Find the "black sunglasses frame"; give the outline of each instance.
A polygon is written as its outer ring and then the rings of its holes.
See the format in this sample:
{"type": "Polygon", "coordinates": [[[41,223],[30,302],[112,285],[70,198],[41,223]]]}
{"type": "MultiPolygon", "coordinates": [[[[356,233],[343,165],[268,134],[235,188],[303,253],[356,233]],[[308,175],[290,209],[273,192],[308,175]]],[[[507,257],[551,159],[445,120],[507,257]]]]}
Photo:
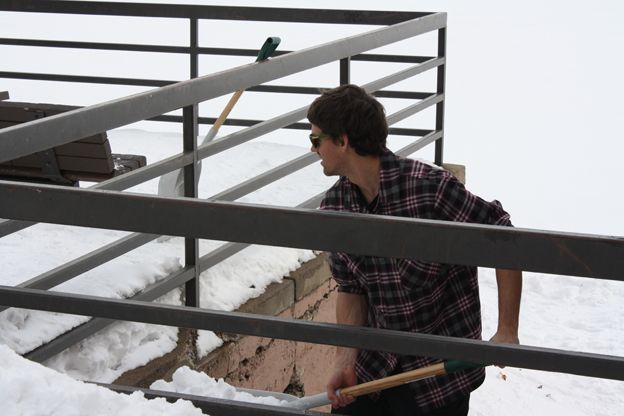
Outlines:
{"type": "Polygon", "coordinates": [[[314,149],[315,148],[319,148],[321,139],[329,137],[331,137],[329,134],[321,133],[317,135],[313,134],[310,134],[309,137],[311,143],[314,149]]]}

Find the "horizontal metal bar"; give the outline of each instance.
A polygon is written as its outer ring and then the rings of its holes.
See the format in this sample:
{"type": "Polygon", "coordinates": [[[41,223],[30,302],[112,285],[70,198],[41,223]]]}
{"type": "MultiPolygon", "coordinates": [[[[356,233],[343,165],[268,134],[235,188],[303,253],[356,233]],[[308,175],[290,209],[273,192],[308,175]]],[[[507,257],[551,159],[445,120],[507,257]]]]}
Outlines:
{"type": "Polygon", "coordinates": [[[233,201],[245,195],[271,183],[287,175],[311,164],[318,160],[318,156],[312,153],[308,153],[287,162],[255,177],[241,183],[209,198],[210,201],[224,200],[233,201]]]}
{"type": "MultiPolygon", "coordinates": [[[[262,85],[249,88],[245,91],[262,92],[289,93],[319,95],[322,91],[331,88],[329,87],[306,87],[288,86],[266,85],[262,85]]],[[[384,90],[382,91],[376,91],[372,92],[372,95],[382,98],[392,98],[415,99],[424,99],[436,93],[426,92],[420,92],[398,91],[384,90]]]]}
{"type": "Polygon", "coordinates": [[[289,208],[272,208],[249,204],[214,202],[185,199],[175,199],[136,194],[0,181],[0,199],[13,203],[0,205],[0,217],[72,225],[217,240],[303,248],[328,251],[344,251],[356,254],[386,257],[412,258],[443,263],[472,265],[618,280],[624,280],[624,238],[565,233],[483,225],[327,211],[320,212],[289,208]],[[123,212],[125,215],[110,215],[111,212],[123,212]]]}
{"type": "Polygon", "coordinates": [[[56,286],[94,268],[141,246],[157,238],[159,236],[148,234],[131,234],[109,244],[103,246],[85,255],[75,259],[25,282],[21,283],[16,287],[42,289],[48,289],[56,286]]]}
{"type": "MultiPolygon", "coordinates": [[[[56,74],[13,72],[0,71],[0,78],[23,79],[45,81],[55,81],[81,83],[89,83],[113,85],[140,86],[146,86],[159,87],[176,83],[179,81],[169,80],[141,79],[137,78],[120,78],[56,74]]],[[[324,89],[329,89],[329,87],[303,87],[291,86],[259,85],[261,86],[250,87],[245,91],[252,92],[264,92],[319,95],[324,89]]],[[[433,94],[424,92],[390,91],[378,91],[371,94],[378,97],[385,98],[423,99],[433,94]]],[[[174,121],[179,122],[182,116],[157,116],[148,119],[158,121],[174,121]]],[[[227,125],[230,119],[226,119],[225,124],[227,125]]],[[[235,125],[252,125],[250,124],[232,124],[235,125]]],[[[211,124],[215,121],[213,121],[206,124],[211,124]]]]}
{"type": "Polygon", "coordinates": [[[37,224],[37,222],[24,221],[20,221],[8,219],[0,220],[0,238],[13,233],[29,227],[33,225],[37,224]]]}
{"type": "Polygon", "coordinates": [[[91,42],[65,41],[51,40],[28,39],[6,38],[0,38],[0,45],[22,46],[43,47],[101,50],[127,51],[144,52],[178,53],[187,54],[191,51],[190,47],[182,46],[153,45],[141,44],[129,44],[113,43],[91,42]]]}
{"type": "Polygon", "coordinates": [[[54,356],[62,352],[68,348],[113,324],[117,321],[113,319],[96,318],[98,319],[92,319],[84,323],[57,337],[48,343],[40,346],[27,353],[23,354],[24,357],[35,362],[42,363],[54,356]]]}
{"type": "Polygon", "coordinates": [[[390,128],[388,129],[389,135],[395,135],[414,136],[418,136],[423,137],[435,131],[434,130],[420,129],[401,128],[398,128],[394,127],[396,128],[390,128]]]}
{"type": "Polygon", "coordinates": [[[436,58],[429,56],[422,56],[400,55],[376,54],[359,54],[351,57],[352,61],[382,62],[393,63],[422,63],[430,60],[436,58]]]}
{"type": "Polygon", "coordinates": [[[398,155],[404,157],[406,157],[415,152],[434,142],[443,136],[443,131],[434,131],[422,137],[422,138],[406,146],[400,150],[395,153],[398,155]]]}
{"type": "MultiPolygon", "coordinates": [[[[26,39],[12,38],[0,38],[0,45],[42,47],[119,51],[151,52],[164,53],[187,54],[191,52],[191,48],[186,46],[159,45],[139,44],[131,44],[96,42],[61,41],[55,40],[26,39]]],[[[350,59],[357,61],[404,63],[421,63],[431,59],[433,57],[423,56],[395,55],[380,54],[357,54],[350,59]]],[[[201,55],[242,56],[257,56],[258,52],[256,49],[225,48],[205,47],[197,47],[196,52],[201,55]]],[[[294,52],[290,50],[275,51],[273,56],[279,56],[294,52]]]]}
{"type": "MultiPolygon", "coordinates": [[[[432,132],[434,130],[423,129],[401,128],[396,128],[390,127],[388,130],[389,135],[424,136],[432,132]]],[[[240,119],[229,118],[222,124],[226,125],[248,127],[264,122],[263,120],[240,119]]],[[[172,116],[166,115],[168,116],[160,116],[149,119],[149,120],[166,122],[182,122],[182,117],[173,115],[172,116]]],[[[302,130],[310,130],[310,124],[301,122],[302,123],[293,123],[279,128],[287,129],[302,130]]],[[[213,125],[217,118],[207,117],[199,117],[197,121],[201,124],[213,125]]],[[[419,99],[421,97],[414,97],[419,99]]]]}
{"type": "Polygon", "coordinates": [[[187,18],[254,21],[282,22],[321,23],[375,25],[386,25],[395,24],[410,19],[426,16],[432,14],[424,12],[408,12],[341,10],[275,8],[217,6],[162,4],[85,1],[65,1],[57,0],[53,2],[45,0],[5,0],[0,5],[0,10],[22,12],[77,14],[171,18],[187,18]]]}
{"type": "Polygon", "coordinates": [[[199,146],[197,150],[199,160],[221,152],[271,132],[289,125],[305,117],[308,106],[304,106],[269,120],[263,121],[243,130],[238,131],[222,137],[206,144],[199,146]]]}
{"type": "Polygon", "coordinates": [[[152,179],[156,178],[174,170],[179,169],[193,162],[193,157],[192,153],[178,154],[143,167],[105,181],[98,183],[89,189],[115,190],[119,191],[124,190],[152,179]]]}
{"type": "Polygon", "coordinates": [[[552,371],[618,380],[624,380],[624,358],[613,356],[521,345],[499,344],[485,341],[345,325],[340,325],[234,312],[227,312],[158,304],[129,300],[121,300],[56,292],[49,292],[33,289],[22,289],[0,286],[0,304],[16,307],[121,320],[273,338],[390,352],[402,355],[420,355],[445,359],[458,359],[487,365],[496,364],[547,371],[552,371]]]}
{"type": "Polygon", "coordinates": [[[388,122],[393,124],[403,120],[411,116],[444,100],[444,94],[435,94],[417,103],[407,107],[399,111],[388,117],[388,122]]]}
{"type": "Polygon", "coordinates": [[[73,75],[38,73],[13,72],[0,71],[0,78],[21,79],[47,81],[56,81],[80,83],[90,83],[112,85],[140,86],[159,87],[176,83],[178,81],[166,80],[156,80],[132,78],[108,77],[73,75]]]}
{"type": "MultiPolygon", "coordinates": [[[[127,97],[83,108],[0,130],[0,162],[10,160],[107,130],[160,115],[183,107],[210,99],[238,90],[257,85],[324,64],[443,27],[446,23],[446,14],[434,14],[391,26],[278,57],[258,63],[249,64],[236,68],[166,86],[127,97]]],[[[434,60],[418,65],[432,69],[434,60]]],[[[382,87],[371,88],[376,91],[382,87]]]]}
{"type": "Polygon", "coordinates": [[[391,98],[412,99],[424,99],[435,93],[427,92],[420,92],[400,91],[396,91],[380,90],[382,91],[377,91],[372,94],[375,96],[381,98],[391,98]]]}
{"type": "Polygon", "coordinates": [[[131,394],[135,392],[141,392],[146,398],[151,399],[161,397],[170,402],[174,402],[181,399],[192,402],[195,407],[212,416],[244,416],[249,415],[260,416],[321,415],[327,415],[324,413],[320,413],[303,410],[296,410],[283,407],[258,404],[251,402],[246,402],[194,395],[163,391],[147,389],[137,387],[112,384],[93,383],[98,385],[120,393],[131,394]]]}
{"type": "Polygon", "coordinates": [[[371,82],[362,87],[370,92],[379,90],[385,87],[409,78],[445,64],[447,58],[436,58],[418,65],[413,66],[380,79],[371,82]]]}
{"type": "MultiPolygon", "coordinates": [[[[19,284],[16,287],[42,289],[48,289],[54,287],[94,268],[141,246],[157,238],[159,236],[148,234],[138,234],[134,233],[97,249],[51,270],[19,284]]],[[[7,308],[0,305],[0,312],[7,308]]]]}
{"type": "MultiPolygon", "coordinates": [[[[43,362],[112,324],[117,321],[113,319],[95,318],[72,329],[49,342],[23,355],[32,361],[43,362]]],[[[152,284],[139,293],[130,298],[132,300],[150,302],[164,295],[174,289],[182,285],[194,277],[194,270],[191,266],[177,271],[166,278],[152,284]]]]}

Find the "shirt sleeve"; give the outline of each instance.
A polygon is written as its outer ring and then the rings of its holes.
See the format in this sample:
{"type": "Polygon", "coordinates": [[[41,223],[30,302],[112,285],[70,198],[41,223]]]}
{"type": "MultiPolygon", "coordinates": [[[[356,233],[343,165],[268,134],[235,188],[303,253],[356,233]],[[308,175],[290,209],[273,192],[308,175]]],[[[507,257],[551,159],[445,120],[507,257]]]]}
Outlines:
{"type": "Polygon", "coordinates": [[[477,196],[471,193],[450,173],[441,170],[434,175],[439,175],[438,180],[439,180],[434,203],[434,210],[437,218],[441,220],[507,226],[512,226],[510,219],[510,215],[504,210],[500,202],[496,200],[488,202],[477,196]]]}
{"type": "Polygon", "coordinates": [[[331,273],[338,286],[337,291],[353,294],[364,295],[365,293],[364,289],[357,279],[349,269],[347,265],[348,260],[348,255],[343,253],[331,253],[328,261],[331,273]]]}

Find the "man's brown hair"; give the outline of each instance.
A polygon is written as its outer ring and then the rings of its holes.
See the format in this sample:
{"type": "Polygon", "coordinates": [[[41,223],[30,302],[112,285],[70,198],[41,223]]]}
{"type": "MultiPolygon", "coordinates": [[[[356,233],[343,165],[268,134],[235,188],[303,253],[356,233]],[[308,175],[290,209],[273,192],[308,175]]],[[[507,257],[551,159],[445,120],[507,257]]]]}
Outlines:
{"type": "Polygon", "coordinates": [[[359,155],[380,155],[385,151],[388,131],[384,108],[381,103],[363,89],[355,85],[345,85],[327,90],[314,100],[308,110],[307,117],[310,122],[320,128],[322,132],[329,135],[336,141],[343,134],[348,135],[349,143],[359,155]]]}

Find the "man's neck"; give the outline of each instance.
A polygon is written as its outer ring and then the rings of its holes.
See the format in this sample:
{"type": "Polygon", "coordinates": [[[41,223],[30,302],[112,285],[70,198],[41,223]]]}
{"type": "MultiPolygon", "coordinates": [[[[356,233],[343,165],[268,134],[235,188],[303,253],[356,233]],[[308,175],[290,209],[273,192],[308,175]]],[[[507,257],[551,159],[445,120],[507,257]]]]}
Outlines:
{"type": "Polygon", "coordinates": [[[351,183],[355,184],[359,188],[367,202],[370,203],[376,198],[379,192],[380,182],[380,158],[377,156],[363,156],[355,155],[352,161],[350,172],[346,175],[351,183]]]}

